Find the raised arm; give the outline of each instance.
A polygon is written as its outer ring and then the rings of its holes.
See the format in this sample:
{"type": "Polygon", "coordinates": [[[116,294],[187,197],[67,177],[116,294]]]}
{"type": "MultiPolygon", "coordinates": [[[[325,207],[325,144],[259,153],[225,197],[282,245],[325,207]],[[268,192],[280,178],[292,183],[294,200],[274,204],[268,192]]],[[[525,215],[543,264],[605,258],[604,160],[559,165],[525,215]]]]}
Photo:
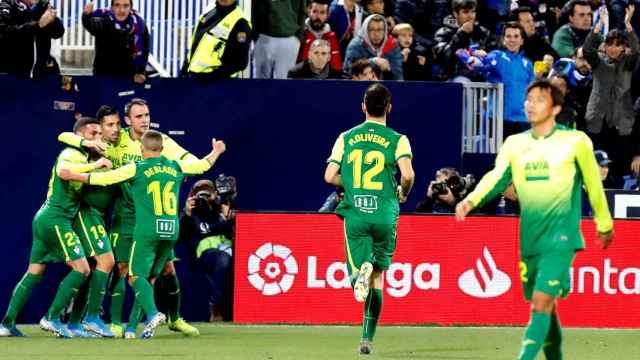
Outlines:
{"type": "Polygon", "coordinates": [[[226,146],[223,141],[212,139],[212,151],[202,159],[195,159],[177,160],[177,161],[182,171],[186,174],[201,174],[209,170],[215,163],[221,154],[226,151],[226,146]]]}

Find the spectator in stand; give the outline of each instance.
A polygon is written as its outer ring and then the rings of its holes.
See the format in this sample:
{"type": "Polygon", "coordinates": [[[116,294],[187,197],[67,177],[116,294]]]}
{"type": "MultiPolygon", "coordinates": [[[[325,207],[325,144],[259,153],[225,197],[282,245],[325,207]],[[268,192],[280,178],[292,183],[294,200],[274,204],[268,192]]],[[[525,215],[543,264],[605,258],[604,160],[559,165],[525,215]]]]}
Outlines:
{"type": "Polygon", "coordinates": [[[351,66],[351,70],[352,80],[373,81],[377,81],[379,77],[378,76],[375,71],[368,59],[359,59],[354,61],[351,66]]]}
{"type": "Polygon", "coordinates": [[[601,179],[604,183],[608,177],[609,171],[609,164],[612,163],[608,155],[605,151],[599,150],[595,150],[594,153],[596,159],[600,169],[601,179]]]}
{"type": "Polygon", "coordinates": [[[3,50],[3,55],[0,56],[0,73],[8,73],[23,77],[37,78],[60,73],[59,65],[50,53],[51,47],[51,39],[61,38],[64,33],[64,27],[55,9],[47,3],[30,0],[0,0],[0,46],[3,50]]]}
{"type": "Polygon", "coordinates": [[[300,46],[300,40],[303,34],[306,15],[306,0],[280,0],[276,1],[252,0],[252,13],[253,37],[255,41],[254,56],[254,73],[256,78],[271,78],[282,79],[287,78],[288,71],[295,65],[300,46]]]}
{"type": "Polygon", "coordinates": [[[631,5],[626,9],[625,20],[627,35],[617,29],[610,30],[604,41],[604,53],[598,53],[603,40],[599,33],[604,21],[599,22],[589,34],[584,45],[584,56],[591,65],[593,72],[593,87],[587,108],[586,119],[587,133],[592,139],[596,148],[601,149],[612,155],[616,161],[613,165],[610,176],[610,184],[615,188],[622,188],[624,175],[628,172],[635,149],[635,145],[631,136],[635,120],[631,95],[631,82],[633,71],[637,68],[640,49],[636,35],[631,24],[631,20],[635,7],[631,5]],[[626,47],[628,41],[628,50],[626,47]]]}
{"type": "Polygon", "coordinates": [[[211,2],[204,10],[196,26],[188,56],[181,70],[182,75],[211,81],[226,78],[237,77],[247,66],[249,62],[249,53],[251,28],[236,0],[218,0],[215,2],[211,2]]]}
{"type": "Polygon", "coordinates": [[[343,79],[344,75],[339,71],[331,67],[330,59],[331,55],[331,49],[328,41],[320,39],[317,39],[312,42],[310,47],[308,59],[294,66],[288,73],[288,78],[293,79],[343,79]]]}
{"type": "Polygon", "coordinates": [[[329,18],[328,22],[331,28],[336,34],[338,38],[340,46],[340,55],[343,60],[346,53],[346,49],[351,40],[359,33],[364,18],[364,10],[357,0],[334,0],[331,4],[329,11],[329,18]]]}
{"type": "Polygon", "coordinates": [[[434,51],[435,61],[441,68],[440,78],[457,82],[482,81],[484,76],[471,69],[459,59],[457,54],[458,50],[467,51],[473,51],[475,57],[482,59],[486,56],[487,52],[496,48],[496,41],[489,31],[475,21],[477,4],[476,0],[452,0],[453,15],[446,17],[444,21],[445,25],[436,32],[434,51]]]}
{"type": "Polygon", "coordinates": [[[390,32],[396,24],[395,18],[391,15],[387,16],[388,12],[386,6],[387,1],[383,0],[361,0],[361,3],[364,9],[364,14],[365,18],[372,14],[376,14],[383,15],[387,22],[387,27],[390,32]]]}
{"type": "Polygon", "coordinates": [[[550,82],[558,88],[564,96],[564,100],[561,112],[556,116],[556,122],[567,127],[575,129],[576,128],[577,112],[574,105],[574,101],[569,91],[568,79],[566,75],[558,73],[550,77],[550,82]]]}
{"type": "Polygon", "coordinates": [[[586,130],[585,121],[586,109],[592,89],[592,80],[591,67],[584,57],[583,47],[580,47],[575,50],[572,58],[562,58],[555,62],[548,77],[552,77],[559,73],[566,76],[568,81],[569,91],[572,101],[572,105],[576,111],[577,115],[576,122],[576,128],[580,130],[586,130]]]}
{"type": "Polygon", "coordinates": [[[410,23],[414,29],[414,38],[417,44],[421,45],[430,51],[434,44],[434,34],[442,25],[445,17],[450,14],[451,9],[450,0],[434,0],[430,1],[420,0],[397,0],[395,4],[395,16],[398,23],[410,23]]]}
{"type": "Polygon", "coordinates": [[[96,38],[93,68],[94,75],[119,75],[131,77],[136,83],[144,83],[146,79],[145,74],[150,48],[149,32],[144,21],[133,9],[133,0],[111,0],[111,8],[98,9],[94,11],[94,3],[90,2],[85,5],[82,16],[83,27],[96,38]]]}
{"type": "Polygon", "coordinates": [[[504,103],[504,138],[511,135],[527,130],[529,126],[525,112],[524,105],[528,86],[534,79],[533,65],[521,49],[525,36],[525,30],[516,22],[505,23],[504,34],[504,50],[495,50],[488,54],[484,61],[484,71],[489,82],[494,83],[504,83],[504,103]]]}
{"type": "Polygon", "coordinates": [[[551,47],[548,37],[541,34],[537,31],[532,9],[526,7],[520,7],[512,11],[511,16],[512,21],[517,21],[524,30],[526,35],[524,41],[523,49],[525,56],[531,60],[532,62],[543,61],[545,55],[550,55],[553,59],[552,63],[559,57],[555,50],[551,47]]]}
{"type": "Polygon", "coordinates": [[[568,13],[569,23],[562,26],[556,31],[553,37],[552,46],[560,57],[570,57],[576,48],[581,47],[590,31],[592,24],[592,19],[593,15],[592,10],[588,2],[584,0],[571,0],[566,6],[568,13]]]}
{"type": "Polygon", "coordinates": [[[329,42],[331,49],[331,67],[337,70],[342,70],[342,58],[340,55],[339,43],[335,32],[331,31],[331,28],[327,22],[329,7],[325,0],[311,0],[308,7],[308,12],[309,16],[305,22],[305,28],[303,36],[303,40],[297,60],[298,64],[308,59],[309,50],[311,43],[317,39],[323,39],[329,42]]]}
{"type": "Polygon", "coordinates": [[[393,36],[388,35],[387,23],[383,15],[373,14],[366,18],[361,29],[360,34],[351,41],[346,52],[343,68],[349,75],[351,71],[350,67],[352,62],[359,59],[369,59],[373,67],[380,71],[382,80],[403,80],[402,55],[396,40],[393,36]]]}
{"type": "Polygon", "coordinates": [[[431,69],[428,57],[429,52],[420,44],[415,43],[413,36],[414,31],[411,25],[407,23],[403,23],[395,26],[393,30],[392,35],[396,37],[402,54],[403,66],[403,72],[404,80],[426,81],[431,79],[430,72],[431,69]]]}

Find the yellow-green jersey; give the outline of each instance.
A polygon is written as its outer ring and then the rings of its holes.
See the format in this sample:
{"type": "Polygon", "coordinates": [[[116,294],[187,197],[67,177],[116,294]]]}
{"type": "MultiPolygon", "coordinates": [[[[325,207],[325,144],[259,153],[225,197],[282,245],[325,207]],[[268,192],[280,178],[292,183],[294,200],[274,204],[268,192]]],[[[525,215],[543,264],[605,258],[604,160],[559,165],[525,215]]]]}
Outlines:
{"type": "Polygon", "coordinates": [[[476,207],[480,206],[502,192],[512,181],[516,190],[521,211],[520,228],[520,247],[522,257],[553,251],[584,249],[584,241],[580,231],[581,209],[581,190],[584,185],[594,212],[598,232],[605,233],[613,230],[613,222],[609,211],[591,141],[585,133],[557,125],[549,136],[537,138],[529,131],[508,137],[496,158],[495,168],[484,176],[476,188],[466,199],[476,207]]]}
{"type": "Polygon", "coordinates": [[[135,219],[134,240],[139,241],[146,239],[155,239],[175,241],[178,236],[179,190],[185,174],[200,174],[210,169],[211,165],[206,159],[193,161],[189,160],[172,161],[161,155],[160,157],[146,159],[142,161],[128,164],[118,169],[106,172],[95,172],[90,174],[88,184],[93,185],[107,185],[124,182],[128,182],[132,189],[133,200],[135,205],[135,219]]]}
{"type": "Polygon", "coordinates": [[[79,208],[83,185],[82,183],[62,180],[58,175],[58,168],[66,168],[78,173],[85,173],[95,169],[95,164],[88,163],[88,154],[76,148],[66,147],[58,156],[52,169],[48,185],[47,197],[45,205],[49,210],[54,212],[58,215],[72,219],[74,218],[79,208]]]}
{"type": "Polygon", "coordinates": [[[342,217],[353,216],[365,222],[373,224],[396,224],[399,214],[399,205],[397,195],[397,183],[395,178],[398,159],[412,156],[411,149],[408,138],[398,133],[384,125],[373,121],[367,121],[342,133],[335,142],[328,162],[332,162],[340,166],[345,196],[336,209],[336,213],[342,217]]]}

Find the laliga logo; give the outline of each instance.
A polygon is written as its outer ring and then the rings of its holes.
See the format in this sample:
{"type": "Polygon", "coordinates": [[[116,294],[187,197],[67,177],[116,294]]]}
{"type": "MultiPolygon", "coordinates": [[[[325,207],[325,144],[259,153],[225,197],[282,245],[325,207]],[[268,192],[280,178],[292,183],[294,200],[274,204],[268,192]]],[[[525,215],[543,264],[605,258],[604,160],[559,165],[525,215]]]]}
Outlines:
{"type": "Polygon", "coordinates": [[[298,265],[289,248],[281,245],[275,245],[271,243],[266,243],[259,247],[254,254],[249,255],[248,268],[248,279],[252,286],[261,291],[263,295],[268,296],[277,295],[281,293],[285,293],[292,287],[295,277],[298,272],[298,265]]]}
{"type": "Polygon", "coordinates": [[[480,258],[476,262],[476,269],[471,269],[464,272],[460,277],[458,281],[458,285],[463,292],[471,296],[481,298],[490,298],[499,296],[505,293],[510,289],[511,281],[508,275],[504,272],[498,269],[494,260],[487,247],[484,247],[483,252],[484,259],[489,268],[487,269],[480,258]],[[480,277],[476,276],[476,270],[480,277]]]}

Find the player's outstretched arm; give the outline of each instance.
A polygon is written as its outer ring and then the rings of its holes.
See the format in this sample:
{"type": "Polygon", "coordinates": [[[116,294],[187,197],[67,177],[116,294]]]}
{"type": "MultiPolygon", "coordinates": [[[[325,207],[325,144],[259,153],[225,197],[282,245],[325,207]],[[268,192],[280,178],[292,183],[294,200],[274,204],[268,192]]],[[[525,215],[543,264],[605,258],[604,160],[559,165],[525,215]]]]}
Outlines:
{"type": "Polygon", "coordinates": [[[576,145],[576,158],[579,170],[581,172],[587,194],[594,213],[594,219],[597,229],[599,245],[606,249],[611,243],[614,236],[613,225],[613,221],[611,216],[600,176],[599,168],[593,152],[593,146],[591,141],[586,134],[582,133],[582,137],[576,145]]]}
{"type": "Polygon", "coordinates": [[[226,151],[226,145],[223,141],[212,138],[212,151],[202,159],[194,160],[190,159],[177,161],[182,171],[186,174],[201,174],[209,170],[215,163],[221,154],[226,151]]]}
{"type": "Polygon", "coordinates": [[[86,174],[80,174],[72,171],[72,170],[63,167],[59,168],[58,173],[61,179],[69,181],[76,181],[92,185],[106,186],[126,181],[134,177],[136,173],[136,163],[131,163],[114,170],[103,172],[97,172],[86,174]]]}
{"type": "Polygon", "coordinates": [[[107,144],[99,140],[85,140],[80,136],[71,132],[64,132],[58,135],[58,141],[70,146],[77,148],[85,148],[94,150],[100,154],[104,154],[107,148],[107,144]]]}
{"type": "Polygon", "coordinates": [[[408,195],[412,188],[415,180],[415,173],[412,164],[411,157],[403,157],[397,160],[398,167],[401,174],[400,183],[398,191],[398,199],[400,203],[406,202],[408,195]]]}

